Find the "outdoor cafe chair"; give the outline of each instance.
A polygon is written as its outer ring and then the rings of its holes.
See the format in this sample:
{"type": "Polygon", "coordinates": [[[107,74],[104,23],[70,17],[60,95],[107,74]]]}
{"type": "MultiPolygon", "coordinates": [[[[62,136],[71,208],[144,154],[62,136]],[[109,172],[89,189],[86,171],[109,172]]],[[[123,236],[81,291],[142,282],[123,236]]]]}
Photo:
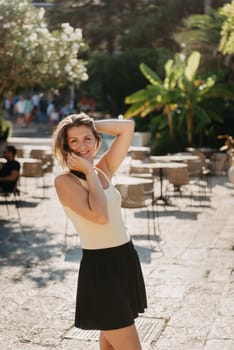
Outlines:
{"type": "Polygon", "coordinates": [[[202,200],[207,200],[208,198],[208,189],[210,188],[209,177],[210,173],[208,169],[205,169],[203,163],[201,159],[197,159],[199,160],[191,160],[187,161],[189,177],[190,182],[191,186],[191,195],[195,200],[197,196],[201,204],[202,200]]]}
{"type": "Polygon", "coordinates": [[[45,196],[45,190],[44,175],[43,171],[42,162],[38,159],[34,159],[34,162],[30,157],[30,162],[25,161],[25,162],[22,163],[22,168],[21,177],[24,177],[26,186],[27,186],[27,180],[28,178],[39,179],[39,178],[42,179],[43,195],[44,198],[45,196]]]}
{"type": "Polygon", "coordinates": [[[147,216],[147,233],[149,241],[150,239],[150,221],[152,221],[153,227],[153,233],[155,237],[156,235],[155,210],[154,199],[154,184],[152,180],[147,183],[135,183],[137,184],[131,183],[116,183],[115,186],[121,194],[122,200],[122,207],[124,211],[125,224],[127,225],[127,216],[126,214],[127,210],[131,209],[133,210],[145,208],[147,216]]]}
{"type": "Polygon", "coordinates": [[[173,189],[174,193],[179,193],[180,197],[182,194],[182,187],[189,184],[189,175],[188,168],[186,167],[177,167],[173,168],[170,168],[166,169],[166,176],[169,183],[173,185],[173,189]]]}
{"type": "Polygon", "coordinates": [[[20,196],[20,191],[18,186],[20,177],[18,177],[14,184],[14,186],[11,191],[5,191],[1,189],[0,190],[0,197],[4,198],[2,199],[4,200],[0,202],[0,204],[4,204],[6,208],[8,216],[10,215],[10,212],[9,207],[11,203],[14,205],[17,212],[18,218],[21,219],[19,208],[20,196]]]}

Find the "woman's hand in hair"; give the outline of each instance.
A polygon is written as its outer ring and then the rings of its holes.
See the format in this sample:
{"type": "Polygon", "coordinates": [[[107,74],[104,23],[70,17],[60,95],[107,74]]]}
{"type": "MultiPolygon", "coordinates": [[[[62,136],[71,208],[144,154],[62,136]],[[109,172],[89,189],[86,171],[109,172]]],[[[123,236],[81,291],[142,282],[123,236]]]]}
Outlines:
{"type": "Polygon", "coordinates": [[[92,163],[88,160],[80,156],[79,156],[72,152],[69,152],[67,156],[67,164],[69,168],[69,169],[78,171],[84,173],[86,176],[93,168],[92,163]]]}

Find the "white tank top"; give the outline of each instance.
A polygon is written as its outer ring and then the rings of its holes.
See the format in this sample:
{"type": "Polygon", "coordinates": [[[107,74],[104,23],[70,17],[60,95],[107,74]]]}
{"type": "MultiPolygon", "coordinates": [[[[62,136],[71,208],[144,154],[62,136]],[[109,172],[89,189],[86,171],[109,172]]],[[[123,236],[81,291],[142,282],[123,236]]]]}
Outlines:
{"type": "MultiPolygon", "coordinates": [[[[72,222],[78,233],[80,237],[81,247],[84,249],[98,249],[114,247],[127,243],[130,239],[129,235],[126,231],[121,211],[121,195],[117,190],[112,184],[108,177],[99,169],[98,169],[105,177],[108,181],[109,186],[104,191],[106,198],[107,202],[109,222],[105,224],[101,224],[95,223],[79,215],[70,208],[64,205],[65,212],[69,218],[72,222]]],[[[82,185],[88,190],[88,185],[86,181],[79,178],[82,185]]]]}

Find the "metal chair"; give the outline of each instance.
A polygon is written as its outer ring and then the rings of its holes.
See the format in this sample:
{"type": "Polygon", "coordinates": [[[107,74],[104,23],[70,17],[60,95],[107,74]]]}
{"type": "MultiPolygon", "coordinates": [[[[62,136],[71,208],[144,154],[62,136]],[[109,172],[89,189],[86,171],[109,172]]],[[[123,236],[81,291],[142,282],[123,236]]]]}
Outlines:
{"type": "Polygon", "coordinates": [[[208,180],[209,173],[208,169],[204,169],[203,163],[201,159],[197,159],[199,160],[190,160],[186,162],[188,166],[189,179],[190,181],[191,186],[197,190],[193,191],[192,191],[191,195],[194,199],[194,193],[198,193],[198,197],[200,201],[200,205],[202,200],[206,200],[208,199],[208,195],[209,179],[208,180]]]}
{"type": "Polygon", "coordinates": [[[18,187],[19,179],[19,177],[18,177],[13,186],[11,190],[7,191],[5,191],[2,189],[0,189],[0,196],[4,198],[3,202],[6,207],[8,216],[10,215],[9,204],[12,202],[14,205],[17,212],[18,218],[21,219],[19,208],[18,203],[19,205],[20,197],[20,191],[18,187]]]}

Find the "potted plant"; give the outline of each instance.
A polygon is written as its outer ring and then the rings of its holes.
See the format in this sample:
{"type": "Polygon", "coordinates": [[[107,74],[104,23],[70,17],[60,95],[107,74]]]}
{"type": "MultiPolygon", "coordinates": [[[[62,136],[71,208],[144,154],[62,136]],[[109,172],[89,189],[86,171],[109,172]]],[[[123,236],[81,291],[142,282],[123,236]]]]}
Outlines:
{"type": "Polygon", "coordinates": [[[218,139],[225,139],[225,144],[219,149],[222,151],[227,151],[231,158],[231,164],[228,171],[228,177],[231,183],[234,184],[234,140],[232,136],[228,135],[218,135],[218,139]]]}
{"type": "Polygon", "coordinates": [[[8,138],[11,134],[12,128],[12,124],[9,120],[3,119],[5,118],[0,117],[0,155],[2,155],[2,152],[5,147],[8,138]]]}

